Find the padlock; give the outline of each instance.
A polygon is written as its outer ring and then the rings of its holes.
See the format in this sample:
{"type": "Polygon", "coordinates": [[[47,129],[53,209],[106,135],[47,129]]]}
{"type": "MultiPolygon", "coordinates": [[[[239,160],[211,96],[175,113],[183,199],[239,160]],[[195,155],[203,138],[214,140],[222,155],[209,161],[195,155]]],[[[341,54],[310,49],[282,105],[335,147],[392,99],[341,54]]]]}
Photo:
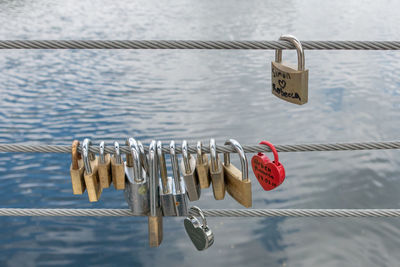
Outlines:
{"type": "Polygon", "coordinates": [[[102,141],[99,146],[98,170],[99,176],[100,184],[102,188],[109,188],[109,187],[111,183],[111,159],[110,154],[105,154],[104,152],[105,146],[104,141],[102,141]]]}
{"type": "Polygon", "coordinates": [[[188,148],[187,141],[183,139],[182,146],[182,158],[180,166],[180,168],[182,171],[188,197],[190,201],[194,201],[199,200],[201,193],[200,186],[196,170],[196,159],[189,153],[188,152],[188,148]]]}
{"type": "Polygon", "coordinates": [[[197,154],[196,165],[196,170],[198,177],[201,189],[207,188],[211,187],[210,186],[211,179],[209,171],[208,159],[207,154],[203,153],[202,150],[202,145],[201,141],[198,141],[196,147],[197,154]]]}
{"type": "Polygon", "coordinates": [[[201,209],[195,206],[190,208],[190,212],[197,212],[202,219],[201,223],[195,216],[189,215],[184,221],[184,226],[187,233],[192,242],[195,246],[197,250],[201,251],[206,249],[210,247],[214,242],[214,235],[212,231],[208,226],[204,215],[201,209]]]}
{"type": "Polygon", "coordinates": [[[91,143],[90,139],[86,138],[82,144],[82,154],[85,168],[84,175],[85,184],[87,189],[89,200],[91,202],[95,202],[99,200],[102,192],[102,187],[101,189],[98,173],[98,161],[97,157],[93,153],[89,151],[90,149],[91,143]]]}
{"type": "Polygon", "coordinates": [[[296,47],[298,59],[298,66],[297,70],[286,65],[282,64],[282,50],[278,48],[275,52],[275,62],[271,62],[271,70],[272,92],[274,95],[284,100],[292,103],[301,105],[307,103],[308,99],[308,70],[305,70],[305,58],[303,49],[301,44],[299,40],[295,37],[291,35],[282,35],[279,40],[289,41],[296,47]]]}
{"type": "Polygon", "coordinates": [[[259,153],[253,156],[252,161],[252,165],[253,171],[257,179],[264,190],[268,191],[273,189],[277,187],[282,184],[285,178],[285,170],[283,166],[279,161],[278,153],[275,148],[269,141],[263,141],[259,143],[266,145],[270,148],[273,153],[274,157],[274,161],[272,161],[263,153],[259,153]]]}
{"type": "Polygon", "coordinates": [[[221,160],[219,158],[218,154],[216,150],[216,144],[214,139],[210,139],[210,160],[209,164],[210,168],[210,172],[214,197],[217,200],[223,200],[225,196],[225,191],[224,170],[221,160]]]}
{"type": "Polygon", "coordinates": [[[78,140],[74,140],[72,144],[71,155],[72,158],[72,162],[70,168],[70,173],[73,192],[73,194],[83,194],[85,191],[86,187],[84,179],[84,165],[83,160],[80,153],[78,152],[78,148],[80,144],[78,140]]]}
{"type": "Polygon", "coordinates": [[[224,172],[226,187],[226,191],[237,201],[245,207],[248,208],[252,206],[252,191],[251,182],[248,176],[248,164],[246,155],[240,143],[233,139],[229,139],[229,140],[225,142],[225,145],[231,145],[236,151],[239,155],[241,164],[241,171],[234,166],[234,165],[230,163],[230,153],[224,153],[224,172]]]}
{"type": "Polygon", "coordinates": [[[149,166],[149,180],[150,202],[150,214],[148,217],[148,231],[149,243],[150,247],[157,247],[161,244],[163,236],[163,221],[162,214],[160,206],[159,191],[158,182],[159,184],[158,169],[157,157],[156,146],[156,141],[152,140],[149,147],[149,158],[148,162],[149,166]]]}
{"type": "Polygon", "coordinates": [[[134,215],[148,215],[150,210],[149,203],[149,196],[148,177],[146,177],[145,173],[141,164],[141,154],[138,147],[136,140],[133,138],[129,138],[126,142],[129,148],[130,153],[126,154],[125,173],[126,179],[127,179],[124,192],[125,199],[134,215]]]}
{"type": "Polygon", "coordinates": [[[114,185],[115,189],[120,190],[125,189],[125,169],[124,164],[120,151],[119,144],[118,142],[114,142],[114,153],[112,157],[111,158],[112,181],[114,185]]]}
{"type": "Polygon", "coordinates": [[[162,150],[163,149],[162,142],[158,140],[157,145],[157,151],[158,161],[160,172],[160,179],[159,184],[161,205],[164,216],[176,216],[175,203],[173,192],[174,192],[174,185],[172,177],[168,177],[167,170],[164,153],[162,150]]]}
{"type": "Polygon", "coordinates": [[[170,143],[170,156],[171,162],[174,181],[174,187],[173,196],[174,194],[175,207],[176,215],[179,216],[184,216],[188,214],[188,206],[187,208],[188,199],[187,194],[185,188],[185,184],[184,179],[180,175],[178,160],[175,150],[175,142],[172,140],[170,143]]]}

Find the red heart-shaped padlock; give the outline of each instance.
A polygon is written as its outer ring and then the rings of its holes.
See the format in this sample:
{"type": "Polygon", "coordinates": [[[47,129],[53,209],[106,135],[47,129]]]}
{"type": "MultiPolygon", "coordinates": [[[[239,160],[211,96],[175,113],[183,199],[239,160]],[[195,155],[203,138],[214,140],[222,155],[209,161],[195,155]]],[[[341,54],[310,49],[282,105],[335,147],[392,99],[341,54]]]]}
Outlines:
{"type": "Polygon", "coordinates": [[[272,161],[265,155],[261,152],[253,156],[251,161],[252,165],[253,171],[257,179],[264,190],[268,191],[272,190],[282,184],[285,178],[285,171],[283,165],[279,161],[278,153],[275,148],[271,143],[266,141],[263,141],[259,143],[266,145],[270,148],[274,155],[274,161],[272,161]]]}

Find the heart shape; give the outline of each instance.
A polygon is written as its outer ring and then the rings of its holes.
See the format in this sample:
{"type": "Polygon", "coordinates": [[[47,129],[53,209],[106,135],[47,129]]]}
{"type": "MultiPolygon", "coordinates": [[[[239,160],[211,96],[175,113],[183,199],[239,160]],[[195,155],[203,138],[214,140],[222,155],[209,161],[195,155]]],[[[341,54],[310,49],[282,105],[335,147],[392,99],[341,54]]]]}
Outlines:
{"type": "Polygon", "coordinates": [[[266,156],[262,153],[258,153],[258,154],[253,156],[251,162],[253,171],[257,179],[264,190],[269,191],[274,189],[284,182],[285,176],[285,171],[282,164],[273,162],[266,156]]]}
{"type": "Polygon", "coordinates": [[[284,80],[278,80],[279,85],[281,89],[284,89],[286,86],[286,81],[284,80]]]}
{"type": "Polygon", "coordinates": [[[184,226],[187,233],[192,242],[196,248],[198,250],[202,250],[206,249],[209,245],[208,243],[208,239],[207,235],[202,227],[201,223],[194,217],[190,216],[184,219],[184,226]]]}

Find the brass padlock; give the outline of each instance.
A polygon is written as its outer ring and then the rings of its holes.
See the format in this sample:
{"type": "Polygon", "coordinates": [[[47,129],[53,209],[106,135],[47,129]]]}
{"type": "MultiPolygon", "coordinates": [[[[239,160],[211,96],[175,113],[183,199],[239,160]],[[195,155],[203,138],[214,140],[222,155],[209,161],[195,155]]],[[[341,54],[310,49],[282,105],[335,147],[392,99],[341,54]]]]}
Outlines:
{"type": "Polygon", "coordinates": [[[209,171],[208,159],[207,154],[203,153],[202,150],[202,145],[201,141],[198,141],[197,144],[196,148],[197,154],[196,165],[196,169],[201,189],[208,188],[210,187],[210,183],[211,179],[209,171]]]}
{"type": "Polygon", "coordinates": [[[105,154],[104,151],[105,148],[104,141],[102,141],[99,146],[99,152],[98,169],[100,184],[102,188],[109,188],[109,187],[111,183],[111,159],[110,154],[105,154]]]}
{"type": "Polygon", "coordinates": [[[114,153],[112,157],[111,158],[112,181],[114,185],[115,189],[120,190],[125,189],[125,166],[123,160],[122,162],[122,157],[120,151],[119,144],[118,142],[114,142],[114,153]]]}
{"type": "Polygon", "coordinates": [[[240,143],[233,139],[229,139],[229,140],[225,142],[225,145],[232,145],[233,147],[239,155],[241,164],[241,171],[234,166],[230,162],[230,153],[224,153],[224,171],[226,187],[227,192],[238,202],[242,205],[248,208],[252,206],[252,191],[251,182],[248,176],[248,164],[246,155],[240,143]]]}
{"type": "Polygon", "coordinates": [[[83,160],[80,153],[77,150],[80,144],[78,140],[74,140],[72,144],[72,148],[71,152],[72,162],[70,168],[71,181],[73,190],[73,194],[83,194],[85,191],[86,187],[84,179],[84,165],[83,160]]]}
{"type": "Polygon", "coordinates": [[[210,139],[210,163],[209,161],[210,168],[210,172],[214,197],[217,200],[223,200],[225,196],[225,191],[224,170],[221,160],[219,158],[218,154],[216,150],[216,144],[214,139],[210,139]]]}
{"type": "Polygon", "coordinates": [[[98,161],[97,157],[91,152],[89,152],[91,143],[90,139],[86,138],[82,144],[82,152],[85,169],[84,173],[84,177],[87,190],[90,203],[91,202],[95,202],[99,200],[102,192],[102,187],[101,189],[98,173],[98,161]]]}
{"type": "Polygon", "coordinates": [[[275,52],[275,62],[271,62],[271,70],[272,92],[274,95],[286,101],[296,104],[300,105],[304,104],[308,102],[308,70],[305,70],[305,58],[303,49],[301,44],[299,40],[295,37],[291,35],[282,35],[279,40],[289,41],[296,47],[298,59],[298,66],[297,70],[286,65],[282,64],[282,50],[278,48],[275,52]]]}

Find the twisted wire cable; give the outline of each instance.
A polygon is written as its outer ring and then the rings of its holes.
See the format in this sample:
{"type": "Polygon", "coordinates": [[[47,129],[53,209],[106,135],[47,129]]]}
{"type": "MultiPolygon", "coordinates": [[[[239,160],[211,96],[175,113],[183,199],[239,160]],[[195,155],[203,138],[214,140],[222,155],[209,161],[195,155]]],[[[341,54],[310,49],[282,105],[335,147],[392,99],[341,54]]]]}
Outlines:
{"type": "MultiPolygon", "coordinates": [[[[203,41],[189,40],[0,40],[0,49],[197,49],[240,50],[244,49],[249,50],[293,49],[296,49],[291,43],[284,41],[213,41],[208,40],[203,41]]],[[[304,49],[313,50],[400,50],[400,41],[301,41],[302,45],[304,49]]]]}
{"type": "MultiPolygon", "coordinates": [[[[204,209],[203,212],[206,217],[400,217],[400,209],[204,209]]],[[[0,216],[115,216],[136,216],[128,209],[35,209],[13,208],[0,208],[0,216]]],[[[197,211],[190,210],[188,214],[198,216],[197,211]]]]}
{"type": "MultiPolygon", "coordinates": [[[[278,152],[301,152],[324,151],[339,151],[362,150],[400,149],[400,141],[388,141],[386,142],[372,142],[350,143],[315,144],[280,145],[275,146],[278,152]]],[[[71,145],[36,145],[14,144],[0,144],[0,152],[12,152],[35,153],[71,153],[71,145]]],[[[262,145],[241,145],[246,153],[270,152],[271,151],[269,147],[262,145]]],[[[229,153],[237,153],[235,149],[231,146],[225,145],[217,145],[217,152],[222,153],[224,152],[229,153]]],[[[99,153],[99,144],[93,144],[90,148],[90,152],[99,153]]],[[[113,145],[111,144],[105,146],[105,153],[114,153],[113,145]]],[[[188,151],[194,155],[196,152],[196,146],[193,144],[188,146],[188,151]]],[[[121,153],[130,153],[128,146],[121,146],[120,149],[121,153]]],[[[202,150],[205,154],[210,152],[209,145],[203,144],[202,150]]],[[[171,153],[165,142],[163,149],[164,153],[171,153]]],[[[176,153],[182,153],[181,146],[176,146],[176,153]]],[[[148,146],[145,146],[145,151],[148,152],[148,146]]]]}

